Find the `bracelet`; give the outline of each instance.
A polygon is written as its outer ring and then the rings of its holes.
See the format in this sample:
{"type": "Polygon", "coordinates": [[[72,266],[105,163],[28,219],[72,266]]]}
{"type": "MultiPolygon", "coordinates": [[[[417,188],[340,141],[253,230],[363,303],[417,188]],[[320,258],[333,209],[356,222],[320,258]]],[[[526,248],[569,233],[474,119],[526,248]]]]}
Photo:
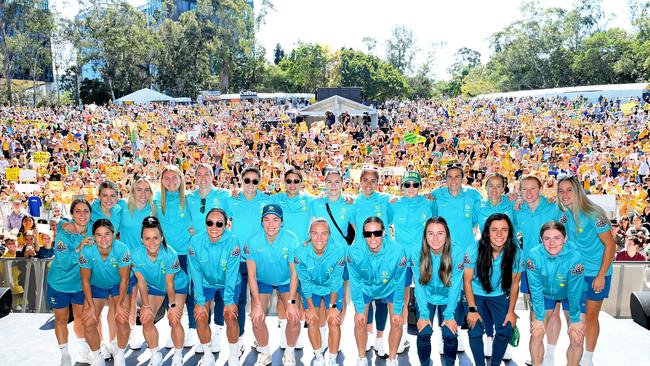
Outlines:
{"type": "Polygon", "coordinates": [[[141,308],[147,308],[151,309],[151,306],[149,305],[142,305],[141,308]]]}

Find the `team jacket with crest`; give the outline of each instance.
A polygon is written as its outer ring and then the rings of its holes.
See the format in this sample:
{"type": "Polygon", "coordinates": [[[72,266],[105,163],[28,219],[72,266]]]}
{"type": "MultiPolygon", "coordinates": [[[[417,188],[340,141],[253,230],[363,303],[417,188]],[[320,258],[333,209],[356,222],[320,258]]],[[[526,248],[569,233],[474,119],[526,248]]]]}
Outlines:
{"type": "Polygon", "coordinates": [[[540,230],[543,224],[553,220],[558,220],[560,215],[559,206],[555,203],[550,203],[544,196],[540,196],[540,200],[539,204],[534,211],[531,211],[527,204],[523,204],[520,210],[514,212],[515,226],[517,233],[521,235],[524,253],[525,258],[527,255],[528,251],[540,244],[540,230]]]}
{"type": "Polygon", "coordinates": [[[79,256],[79,264],[80,268],[91,269],[91,273],[90,284],[99,288],[106,289],[110,289],[120,283],[121,278],[119,272],[119,268],[128,267],[131,263],[130,253],[126,244],[118,240],[114,240],[109,254],[106,259],[102,259],[97,245],[84,246],[79,256]]]}
{"type": "Polygon", "coordinates": [[[81,291],[81,280],[79,268],[79,254],[75,250],[86,236],[84,235],[68,233],[59,226],[54,246],[55,254],[48,276],[48,284],[54,289],[59,292],[72,293],[81,291]]]}
{"type": "Polygon", "coordinates": [[[299,278],[302,292],[305,297],[309,298],[313,295],[324,296],[328,296],[333,292],[338,292],[343,285],[343,273],[346,260],[346,254],[347,246],[337,244],[330,240],[327,245],[324,252],[320,257],[316,255],[311,243],[299,244],[295,251],[293,262],[299,278]]]}
{"type": "Polygon", "coordinates": [[[161,246],[156,258],[153,262],[148,255],[144,245],[140,245],[134,249],[131,255],[131,259],[133,272],[141,273],[148,285],[158,290],[166,293],[166,275],[174,275],[174,289],[183,289],[187,288],[189,282],[187,274],[181,270],[177,254],[171,247],[161,246]]]}
{"type": "Polygon", "coordinates": [[[244,248],[244,259],[255,262],[256,266],[256,275],[258,281],[274,286],[286,285],[290,283],[290,275],[289,262],[293,260],[294,252],[298,244],[298,240],[294,234],[282,227],[273,243],[269,243],[267,239],[264,231],[259,232],[249,239],[244,248]]]}
{"type": "Polygon", "coordinates": [[[451,245],[452,264],[451,271],[451,282],[449,287],[444,285],[440,278],[438,273],[441,263],[442,255],[436,255],[431,252],[431,261],[432,279],[426,284],[420,284],[420,268],[421,248],[412,248],[410,256],[413,274],[413,279],[415,286],[415,297],[419,312],[419,318],[426,320],[430,319],[428,304],[439,305],[446,305],[443,315],[445,320],[449,320],[454,319],[454,315],[457,304],[460,299],[461,291],[463,286],[464,252],[457,247],[459,246],[451,245]]]}
{"type": "Polygon", "coordinates": [[[427,200],[424,196],[417,196],[412,198],[406,197],[401,197],[391,204],[389,204],[388,211],[388,219],[389,223],[394,225],[395,241],[404,246],[407,253],[410,252],[410,248],[420,248],[422,243],[424,227],[427,221],[432,215],[432,209],[431,202],[427,200]]]}
{"type": "Polygon", "coordinates": [[[405,275],[406,275],[407,259],[403,247],[384,235],[382,247],[378,253],[372,253],[365,243],[356,243],[349,248],[348,261],[352,299],[357,314],[364,314],[365,304],[364,296],[373,299],[383,299],[393,295],[394,314],[401,314],[403,306],[405,275]]]}
{"type": "MultiPolygon", "coordinates": [[[[475,219],[473,214],[475,206],[479,204],[482,197],[474,188],[463,186],[458,195],[454,197],[450,194],[448,187],[441,187],[433,190],[431,194],[435,199],[431,202],[433,215],[438,215],[444,217],[450,230],[450,235],[454,242],[461,245],[468,245],[475,243],[474,238],[473,229],[476,224],[475,219]]],[[[468,247],[460,247],[465,251],[468,247]]]]}
{"type": "Polygon", "coordinates": [[[540,245],[530,250],[529,257],[526,261],[526,268],[534,313],[537,320],[543,321],[545,317],[544,297],[554,300],[569,299],[569,314],[571,322],[580,322],[580,305],[582,293],[585,291],[584,268],[582,257],[579,252],[572,248],[573,244],[567,241],[560,253],[555,256],[550,256],[544,246],[540,245]]]}
{"type": "MultiPolygon", "coordinates": [[[[585,269],[585,276],[593,277],[598,275],[602,261],[603,254],[605,247],[600,239],[599,234],[607,232],[611,230],[611,226],[608,219],[578,212],[578,217],[577,224],[571,211],[564,211],[559,221],[565,225],[569,239],[574,243],[574,248],[581,253],[585,269]]],[[[613,267],[610,263],[605,276],[611,276],[613,267]]]]}
{"type": "Polygon", "coordinates": [[[194,292],[195,303],[202,306],[206,301],[203,292],[203,287],[216,288],[221,288],[224,290],[223,299],[225,305],[231,305],[236,303],[234,297],[235,286],[239,286],[241,282],[241,276],[239,272],[239,265],[241,257],[240,252],[240,245],[237,237],[226,229],[217,243],[212,243],[206,233],[193,236],[188,249],[189,267],[189,271],[194,287],[193,294],[194,292]]]}

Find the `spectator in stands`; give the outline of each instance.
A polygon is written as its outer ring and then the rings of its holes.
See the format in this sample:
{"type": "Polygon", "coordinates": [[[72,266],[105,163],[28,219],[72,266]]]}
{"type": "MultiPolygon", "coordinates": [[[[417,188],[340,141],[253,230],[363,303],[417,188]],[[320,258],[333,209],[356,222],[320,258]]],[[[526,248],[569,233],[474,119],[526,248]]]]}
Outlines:
{"type": "Polygon", "coordinates": [[[612,236],[613,236],[617,246],[617,250],[621,250],[625,248],[625,240],[626,236],[625,231],[621,230],[620,225],[617,220],[613,219],[611,220],[610,220],[612,228],[612,236]]]}
{"type": "Polygon", "coordinates": [[[627,232],[627,231],[630,227],[630,221],[628,216],[624,216],[619,219],[619,222],[620,228],[623,232],[627,232]]]}
{"type": "Polygon", "coordinates": [[[21,227],[22,219],[25,215],[23,211],[22,202],[21,200],[14,200],[11,212],[7,216],[5,222],[5,229],[9,231],[14,229],[18,229],[21,227]]]}
{"type": "Polygon", "coordinates": [[[7,187],[4,186],[0,188],[0,223],[4,228],[6,217],[10,214],[12,205],[11,198],[7,192],[7,187]]]}
{"type": "Polygon", "coordinates": [[[646,205],[643,210],[641,216],[643,222],[643,226],[648,230],[650,231],[650,204],[646,204],[646,205]]]}
{"type": "Polygon", "coordinates": [[[38,249],[35,236],[35,231],[29,230],[20,235],[18,242],[19,248],[16,254],[17,258],[18,257],[30,258],[35,256],[38,249]],[[19,245],[22,240],[22,247],[19,245]]]}
{"type": "Polygon", "coordinates": [[[25,244],[25,236],[27,232],[32,232],[33,236],[36,240],[35,241],[35,251],[38,251],[39,247],[38,236],[38,231],[35,223],[34,218],[28,215],[26,215],[22,218],[20,227],[17,234],[19,248],[22,248],[25,244]]]}
{"type": "Polygon", "coordinates": [[[647,259],[645,255],[640,252],[643,248],[643,242],[639,237],[634,236],[627,239],[625,249],[617,253],[615,259],[617,261],[646,261],[647,259]]]}
{"type": "Polygon", "coordinates": [[[643,242],[647,241],[650,237],[650,233],[647,228],[644,227],[642,219],[640,215],[634,215],[632,221],[632,225],[626,232],[626,236],[630,237],[631,236],[637,236],[641,238],[643,242]]]}
{"type": "Polygon", "coordinates": [[[33,217],[37,217],[37,218],[41,216],[41,210],[43,206],[43,202],[41,198],[41,194],[40,190],[35,190],[32,195],[28,197],[27,202],[29,215],[33,217]]]}
{"type": "Polygon", "coordinates": [[[36,258],[49,258],[54,256],[53,242],[54,234],[50,229],[48,225],[40,224],[39,225],[38,233],[40,234],[40,245],[38,250],[36,253],[36,258]]]}

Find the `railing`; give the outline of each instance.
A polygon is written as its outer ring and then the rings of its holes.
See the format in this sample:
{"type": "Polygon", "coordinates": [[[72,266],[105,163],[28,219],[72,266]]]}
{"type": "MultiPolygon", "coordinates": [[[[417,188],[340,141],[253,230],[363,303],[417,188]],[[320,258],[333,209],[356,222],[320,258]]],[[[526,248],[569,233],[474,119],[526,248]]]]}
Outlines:
{"type": "MultiPolygon", "coordinates": [[[[11,259],[7,258],[0,258],[0,287],[11,287],[14,296],[13,307],[13,312],[29,312],[46,313],[50,311],[44,299],[48,272],[52,259],[20,258],[11,259]]],[[[614,262],[609,298],[605,300],[602,309],[616,318],[630,318],[629,298],[633,291],[650,291],[650,262],[614,262]]]]}

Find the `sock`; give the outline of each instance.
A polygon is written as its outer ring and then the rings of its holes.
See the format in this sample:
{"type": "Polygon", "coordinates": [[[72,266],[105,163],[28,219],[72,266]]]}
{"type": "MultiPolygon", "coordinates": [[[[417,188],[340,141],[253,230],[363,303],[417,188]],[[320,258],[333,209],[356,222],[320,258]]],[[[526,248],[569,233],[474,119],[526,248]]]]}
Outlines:
{"type": "Polygon", "coordinates": [[[585,351],[583,355],[583,359],[587,360],[587,361],[591,362],[593,357],[593,352],[585,351]]]}
{"type": "MultiPolygon", "coordinates": [[[[211,344],[209,341],[208,343],[202,344],[204,350],[208,350],[210,349],[211,345],[211,344]]],[[[205,352],[207,351],[203,351],[205,352]]]]}
{"type": "Polygon", "coordinates": [[[81,350],[81,352],[88,352],[89,350],[88,344],[86,342],[85,338],[78,338],[78,344],[81,350]]]}
{"type": "Polygon", "coordinates": [[[183,348],[182,347],[180,348],[175,348],[175,352],[173,357],[182,357],[183,348]]]}
{"type": "Polygon", "coordinates": [[[159,347],[154,347],[156,348],[150,348],[151,354],[153,355],[159,351],[159,347]]]}
{"type": "Polygon", "coordinates": [[[60,350],[62,355],[69,355],[68,344],[66,343],[67,344],[63,344],[59,345],[60,350]]]}
{"type": "Polygon", "coordinates": [[[260,353],[263,353],[270,354],[270,349],[268,345],[268,343],[266,346],[262,347],[260,347],[260,353]]]}
{"type": "Polygon", "coordinates": [[[229,343],[229,347],[230,355],[233,356],[239,356],[239,343],[229,343]]]}
{"type": "Polygon", "coordinates": [[[547,343],[546,353],[547,357],[554,357],[554,353],[555,351],[556,345],[548,344],[547,343]]]}
{"type": "Polygon", "coordinates": [[[124,355],[125,351],[125,348],[120,348],[119,346],[115,349],[117,349],[117,353],[121,355],[124,355]]]}
{"type": "Polygon", "coordinates": [[[295,347],[289,346],[287,346],[285,350],[285,352],[288,352],[293,353],[295,351],[295,347]]]}
{"type": "Polygon", "coordinates": [[[329,353],[329,356],[330,360],[335,360],[337,357],[338,353],[329,353]]]}
{"type": "Polygon", "coordinates": [[[99,357],[101,357],[99,348],[98,350],[94,351],[92,351],[93,357],[93,359],[95,359],[99,357]]]}

